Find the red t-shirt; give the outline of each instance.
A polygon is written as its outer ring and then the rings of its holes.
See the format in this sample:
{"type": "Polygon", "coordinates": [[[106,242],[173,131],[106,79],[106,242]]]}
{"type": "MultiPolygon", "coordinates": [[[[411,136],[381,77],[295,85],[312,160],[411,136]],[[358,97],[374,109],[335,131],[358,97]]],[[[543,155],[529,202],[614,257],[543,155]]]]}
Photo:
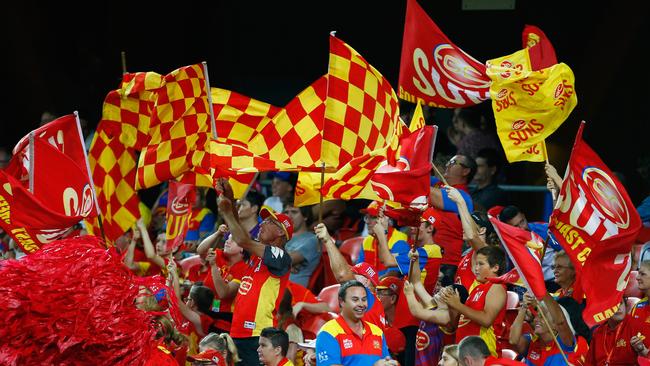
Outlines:
{"type": "Polygon", "coordinates": [[[628,315],[612,330],[606,322],[596,328],[593,332],[585,364],[598,366],[608,364],[613,366],[618,365],[632,365],[636,364],[637,355],[630,346],[629,341],[632,336],[630,324],[630,315],[628,315]]]}
{"type": "Polygon", "coordinates": [[[263,328],[277,326],[275,315],[287,285],[291,266],[291,258],[284,249],[273,246],[267,246],[262,257],[252,256],[248,263],[248,268],[242,280],[237,294],[234,301],[234,308],[231,331],[231,338],[245,338],[259,336],[263,328]]]}
{"type": "MultiPolygon", "coordinates": [[[[493,355],[497,354],[496,341],[496,334],[501,334],[503,326],[503,321],[505,317],[505,304],[499,312],[493,323],[489,328],[485,328],[471,320],[466,318],[461,314],[456,332],[456,343],[459,343],[464,337],[472,335],[479,336],[484,340],[493,355]]],[[[464,305],[475,310],[481,311],[485,308],[485,304],[488,292],[493,285],[503,286],[505,292],[505,286],[501,284],[496,284],[489,282],[478,284],[470,293],[464,305]]]]}
{"type": "Polygon", "coordinates": [[[369,305],[372,297],[372,303],[371,307],[367,310],[362,319],[379,327],[383,331],[386,326],[386,322],[384,310],[382,305],[378,298],[373,294],[366,288],[368,300],[369,305]]]}
{"type": "MultiPolygon", "coordinates": [[[[457,266],[461,258],[463,242],[462,233],[463,233],[461,221],[457,213],[449,211],[445,211],[437,209],[440,215],[439,222],[434,223],[436,230],[433,238],[435,243],[439,245],[443,250],[442,264],[457,266]]],[[[458,189],[468,192],[468,187],[462,184],[452,186],[458,189]]],[[[443,183],[439,181],[434,187],[441,187],[443,183]]]]}
{"type": "Polygon", "coordinates": [[[631,335],[636,335],[640,333],[646,337],[645,341],[647,346],[647,343],[650,338],[650,303],[648,297],[644,297],[633,307],[630,313],[631,331],[631,335]]]}
{"type": "Polygon", "coordinates": [[[464,256],[463,256],[458,265],[454,282],[463,286],[469,290],[476,279],[472,266],[472,257],[475,251],[472,249],[464,256]]]}
{"type": "MultiPolygon", "coordinates": [[[[233,281],[239,282],[240,283],[248,268],[247,264],[242,261],[236,263],[230,266],[227,258],[222,249],[217,249],[215,252],[215,256],[216,264],[221,271],[222,277],[226,283],[233,281]]],[[[203,279],[204,285],[209,288],[214,292],[215,297],[219,302],[218,312],[233,312],[233,305],[234,297],[227,299],[219,299],[216,290],[212,276],[212,269],[208,270],[203,279]]]]}

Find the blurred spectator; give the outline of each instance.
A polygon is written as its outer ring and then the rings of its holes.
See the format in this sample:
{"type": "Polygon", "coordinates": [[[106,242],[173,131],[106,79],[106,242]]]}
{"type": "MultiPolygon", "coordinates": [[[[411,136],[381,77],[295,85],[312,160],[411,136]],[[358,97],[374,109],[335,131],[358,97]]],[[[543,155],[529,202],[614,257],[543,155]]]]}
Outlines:
{"type": "Polygon", "coordinates": [[[292,261],[291,273],[289,279],[291,281],[307,287],[312,274],[320,262],[322,252],[317,238],[311,229],[312,218],[311,215],[312,211],[310,206],[294,207],[292,200],[285,205],[284,213],[292,220],[294,227],[293,237],[286,244],[285,249],[291,257],[292,261]]]}
{"type": "Polygon", "coordinates": [[[485,131],[481,130],[481,121],[482,117],[477,107],[456,109],[452,122],[454,129],[462,135],[458,141],[457,146],[457,154],[468,156],[475,159],[478,153],[481,149],[488,148],[499,149],[499,144],[495,136],[485,131]]]}
{"type": "Polygon", "coordinates": [[[496,149],[490,148],[485,148],[478,151],[476,159],[477,170],[473,180],[476,185],[471,191],[471,195],[475,210],[485,212],[492,207],[496,205],[505,206],[508,202],[507,192],[498,187],[497,183],[497,179],[501,165],[500,156],[496,149]]]}
{"type": "Polygon", "coordinates": [[[263,204],[272,208],[276,212],[283,212],[284,206],[289,200],[293,198],[295,188],[297,181],[297,174],[288,172],[273,172],[268,175],[272,178],[271,192],[273,194],[265,200],[263,204]]]}

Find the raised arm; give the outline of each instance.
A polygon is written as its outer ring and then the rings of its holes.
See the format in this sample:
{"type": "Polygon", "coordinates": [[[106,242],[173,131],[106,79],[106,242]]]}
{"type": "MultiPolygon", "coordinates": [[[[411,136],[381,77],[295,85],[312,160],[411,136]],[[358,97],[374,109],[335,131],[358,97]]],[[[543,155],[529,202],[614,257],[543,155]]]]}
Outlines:
{"type": "Polygon", "coordinates": [[[419,265],[419,254],[416,249],[409,250],[409,257],[412,264],[410,267],[411,271],[409,274],[409,282],[413,285],[415,293],[422,303],[426,308],[433,306],[433,297],[428,292],[424,286],[421,281],[421,271],[419,265]]]}
{"type": "Polygon", "coordinates": [[[194,311],[186,304],[182,301],[178,275],[175,266],[168,266],[168,271],[172,281],[173,290],[176,296],[179,309],[185,318],[191,322],[194,326],[198,335],[202,337],[206,335],[203,330],[201,324],[200,315],[194,311]]]}
{"type": "Polygon", "coordinates": [[[440,302],[438,309],[426,309],[417,299],[414,292],[414,286],[407,280],[404,285],[403,291],[408,303],[409,310],[414,317],[421,320],[436,323],[434,324],[446,325],[450,320],[449,313],[446,304],[440,302]]]}
{"type": "Polygon", "coordinates": [[[217,243],[222,239],[224,235],[228,230],[227,225],[221,224],[216,232],[203,239],[197,248],[197,252],[201,257],[205,257],[208,253],[208,250],[215,248],[217,243]]]}
{"type": "Polygon", "coordinates": [[[216,292],[219,299],[227,299],[231,298],[235,296],[239,288],[240,282],[234,281],[226,282],[222,277],[220,268],[216,264],[215,255],[214,251],[210,250],[206,257],[206,261],[209,263],[213,282],[216,292]]]}
{"type": "Polygon", "coordinates": [[[339,283],[354,279],[354,275],[349,265],[337,247],[336,247],[334,239],[330,236],[327,229],[323,223],[319,223],[314,229],[317,236],[325,246],[328,253],[331,268],[334,275],[339,283]]]}
{"type": "Polygon", "coordinates": [[[530,295],[524,294],[524,299],[521,303],[516,317],[510,328],[509,339],[510,344],[517,353],[521,353],[525,352],[529,342],[523,335],[523,324],[526,319],[528,308],[532,301],[530,295]]]}
{"type": "Polygon", "coordinates": [[[263,257],[266,245],[257,242],[250,238],[249,233],[242,227],[234,210],[233,199],[231,196],[232,190],[228,181],[224,178],[219,178],[219,179],[215,188],[220,193],[217,200],[219,211],[227,225],[235,242],[241,247],[250,253],[259,257],[263,257]]]}
{"type": "Polygon", "coordinates": [[[472,218],[466,203],[459,191],[455,188],[450,186],[446,186],[445,189],[447,192],[449,199],[457,205],[463,229],[463,238],[468,241],[475,251],[487,245],[480,237],[477,225],[472,218]]]}
{"type": "Polygon", "coordinates": [[[457,311],[476,323],[486,328],[491,326],[499,313],[506,303],[506,291],[501,285],[493,285],[490,288],[486,296],[485,304],[482,310],[473,309],[460,302],[460,300],[457,290],[452,293],[445,293],[443,296],[443,300],[448,304],[449,308],[457,311]]]}
{"type": "Polygon", "coordinates": [[[142,238],[143,242],[143,246],[146,257],[161,268],[165,268],[165,261],[161,256],[157,254],[154,246],[151,240],[147,229],[144,223],[142,218],[136,222],[136,227],[140,234],[142,238]]]}
{"type": "Polygon", "coordinates": [[[373,232],[371,234],[377,239],[378,245],[378,255],[381,262],[387,268],[399,266],[395,257],[388,248],[387,230],[388,226],[388,218],[384,215],[382,210],[380,213],[376,223],[373,228],[373,232]]]}
{"type": "Polygon", "coordinates": [[[542,301],[543,302],[542,307],[545,305],[548,310],[550,314],[551,319],[548,321],[551,322],[551,326],[558,331],[558,334],[564,344],[571,347],[571,346],[575,345],[575,338],[573,333],[568,323],[571,319],[566,319],[558,303],[551,295],[547,294],[542,301]]]}
{"type": "Polygon", "coordinates": [[[138,270],[138,266],[134,263],[133,258],[134,260],[134,254],[136,243],[139,238],[139,230],[133,228],[133,235],[127,248],[127,250],[123,260],[123,263],[130,269],[134,271],[138,270]],[[137,237],[135,236],[137,232],[137,237]]]}

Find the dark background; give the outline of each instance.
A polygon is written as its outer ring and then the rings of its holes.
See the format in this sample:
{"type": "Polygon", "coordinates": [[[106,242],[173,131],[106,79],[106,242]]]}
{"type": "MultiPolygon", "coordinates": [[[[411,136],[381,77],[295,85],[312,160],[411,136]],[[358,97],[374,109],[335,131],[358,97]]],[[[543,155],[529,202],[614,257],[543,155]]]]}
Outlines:
{"type": "MultiPolygon", "coordinates": [[[[327,70],[329,30],[337,30],[337,36],[354,48],[387,77],[393,86],[397,86],[406,1],[335,1],[272,2],[216,1],[206,4],[185,1],[172,4],[157,3],[86,2],[82,5],[15,3],[4,8],[0,29],[2,37],[4,81],[1,91],[2,131],[0,146],[11,148],[19,138],[38,126],[41,114],[46,110],[58,115],[68,114],[75,110],[94,127],[100,118],[103,97],[118,86],[121,74],[120,52],[125,50],[128,71],[153,71],[163,74],[185,65],[207,60],[211,85],[232,90],[278,105],[283,105],[327,70]]],[[[650,143],[647,110],[650,79],[643,53],[647,53],[650,20],[647,2],[594,2],[517,0],[515,10],[462,11],[460,0],[443,1],[419,0],[422,6],[452,42],[481,62],[521,49],[521,32],[525,24],[538,25],[554,44],[559,61],[568,64],[575,73],[578,105],[564,124],[547,140],[551,162],[563,173],[580,119],[588,122],[584,135],[586,140],[612,169],[623,174],[628,191],[637,205],[649,190],[636,170],[639,156],[648,155],[650,143]]],[[[542,164],[516,163],[509,168],[509,184],[544,184],[542,164]]]]}

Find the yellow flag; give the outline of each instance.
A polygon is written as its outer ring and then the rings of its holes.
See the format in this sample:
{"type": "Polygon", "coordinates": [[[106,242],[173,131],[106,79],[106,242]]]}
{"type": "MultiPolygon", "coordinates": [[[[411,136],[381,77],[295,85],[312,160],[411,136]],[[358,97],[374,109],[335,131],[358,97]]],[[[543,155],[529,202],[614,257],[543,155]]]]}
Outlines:
{"type": "MultiPolygon", "coordinates": [[[[294,196],[294,203],[296,207],[311,205],[320,203],[321,173],[305,172],[300,172],[298,178],[294,196]]],[[[367,183],[361,190],[355,198],[360,199],[381,200],[373,190],[371,184],[367,183]]],[[[324,181],[326,182],[330,179],[334,177],[336,173],[325,173],[324,181]]],[[[335,199],[334,197],[325,195],[323,198],[324,201],[335,199]]]]}
{"type": "Polygon", "coordinates": [[[563,123],[577,104],[574,74],[568,65],[560,63],[538,71],[531,70],[527,48],[511,55],[487,61],[487,73],[492,81],[490,91],[497,128],[497,132],[509,162],[522,161],[531,161],[540,162],[545,161],[541,143],[563,123]]]}
{"type": "Polygon", "coordinates": [[[409,126],[409,131],[413,132],[419,129],[424,126],[425,126],[425,120],[423,115],[422,108],[420,102],[418,102],[416,106],[409,126]]]}

